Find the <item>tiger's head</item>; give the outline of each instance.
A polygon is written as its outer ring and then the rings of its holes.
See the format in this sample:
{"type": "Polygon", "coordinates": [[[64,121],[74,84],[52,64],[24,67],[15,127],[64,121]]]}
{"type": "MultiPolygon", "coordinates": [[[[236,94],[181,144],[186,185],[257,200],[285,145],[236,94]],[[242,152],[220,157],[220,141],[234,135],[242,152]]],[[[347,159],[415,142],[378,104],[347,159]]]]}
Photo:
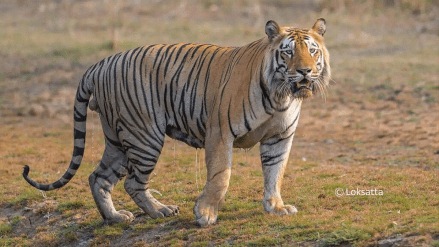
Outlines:
{"type": "Polygon", "coordinates": [[[269,46],[269,51],[265,60],[266,64],[265,75],[270,93],[275,101],[281,105],[289,104],[294,99],[303,99],[308,98],[319,91],[324,93],[326,87],[329,83],[330,75],[329,54],[325,46],[323,36],[326,30],[326,21],[320,17],[315,23],[311,29],[305,29],[286,27],[281,27],[274,21],[267,21],[265,29],[269,46]]]}

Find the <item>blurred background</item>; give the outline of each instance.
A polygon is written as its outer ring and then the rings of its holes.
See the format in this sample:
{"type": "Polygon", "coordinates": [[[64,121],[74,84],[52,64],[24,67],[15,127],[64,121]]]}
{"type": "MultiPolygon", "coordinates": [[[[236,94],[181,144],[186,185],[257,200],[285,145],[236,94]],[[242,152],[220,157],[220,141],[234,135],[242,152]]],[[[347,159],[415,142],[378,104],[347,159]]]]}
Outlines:
{"type": "Polygon", "coordinates": [[[396,152],[396,156],[386,163],[438,166],[439,154],[438,106],[439,94],[438,60],[439,48],[439,2],[431,0],[289,0],[181,0],[132,0],[128,1],[108,0],[87,1],[59,0],[3,0],[0,5],[0,115],[2,123],[13,123],[23,121],[27,123],[40,122],[71,124],[71,111],[77,83],[86,69],[101,59],[116,52],[148,44],[185,42],[208,43],[230,46],[241,46],[264,36],[264,26],[267,20],[272,19],[285,26],[311,27],[317,18],[324,17],[327,21],[326,43],[330,52],[333,71],[333,82],[326,99],[316,97],[305,104],[301,125],[308,126],[298,131],[310,142],[321,142],[319,133],[324,131],[328,142],[332,144],[342,144],[332,158],[350,162],[363,158],[352,158],[356,153],[356,146],[369,144],[377,150],[369,155],[366,162],[391,156],[396,152]],[[383,151],[381,145],[395,144],[397,151],[389,147],[383,151]]]}

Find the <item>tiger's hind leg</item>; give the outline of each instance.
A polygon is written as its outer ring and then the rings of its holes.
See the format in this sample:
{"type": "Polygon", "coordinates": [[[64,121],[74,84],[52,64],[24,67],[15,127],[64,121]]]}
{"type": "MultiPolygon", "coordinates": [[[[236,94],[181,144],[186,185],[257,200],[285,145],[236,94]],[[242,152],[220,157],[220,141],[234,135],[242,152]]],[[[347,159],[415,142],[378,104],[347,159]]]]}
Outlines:
{"type": "MultiPolygon", "coordinates": [[[[160,155],[164,140],[164,135],[162,136],[156,136],[153,138],[149,138],[141,140],[137,140],[138,144],[127,149],[128,165],[128,175],[125,181],[124,186],[126,191],[140,208],[152,218],[161,218],[176,215],[180,212],[178,206],[172,205],[164,205],[152,196],[151,192],[148,186],[150,175],[152,172],[160,155]]],[[[141,135],[148,137],[147,133],[146,135],[141,135]]]]}
{"type": "Polygon", "coordinates": [[[132,213],[124,210],[116,211],[112,201],[111,194],[112,191],[117,182],[123,178],[127,173],[126,164],[127,166],[127,158],[124,153],[106,139],[106,146],[105,151],[98,167],[89,177],[89,182],[95,202],[100,213],[106,222],[112,223],[132,221],[134,217],[132,213]]]}

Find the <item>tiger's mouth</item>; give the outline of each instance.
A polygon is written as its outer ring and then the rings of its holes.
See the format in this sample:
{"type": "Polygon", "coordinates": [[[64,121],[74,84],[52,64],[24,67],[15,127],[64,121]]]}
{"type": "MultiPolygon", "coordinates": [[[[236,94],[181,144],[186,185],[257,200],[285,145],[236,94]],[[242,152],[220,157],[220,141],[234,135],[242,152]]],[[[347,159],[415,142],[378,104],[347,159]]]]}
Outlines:
{"type": "Polygon", "coordinates": [[[293,83],[292,87],[293,95],[295,98],[299,98],[304,99],[312,96],[313,95],[313,91],[314,83],[304,78],[304,79],[295,83],[293,83]]]}

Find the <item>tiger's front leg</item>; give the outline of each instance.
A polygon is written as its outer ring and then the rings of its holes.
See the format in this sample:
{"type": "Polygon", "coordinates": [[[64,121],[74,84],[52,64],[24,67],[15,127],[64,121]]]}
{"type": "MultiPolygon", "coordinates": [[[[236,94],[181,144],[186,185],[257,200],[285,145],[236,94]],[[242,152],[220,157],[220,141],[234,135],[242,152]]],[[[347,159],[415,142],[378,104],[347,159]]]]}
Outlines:
{"type": "Polygon", "coordinates": [[[291,205],[285,205],[281,196],[281,186],[284,173],[291,147],[294,133],[284,137],[279,137],[279,136],[268,139],[261,143],[260,148],[260,152],[264,177],[264,195],[263,204],[264,208],[267,212],[279,215],[297,214],[297,209],[291,205]]]}
{"type": "Polygon", "coordinates": [[[232,148],[232,143],[226,144],[221,141],[208,140],[209,142],[206,141],[206,148],[205,146],[206,154],[207,178],[206,183],[201,194],[197,199],[194,208],[194,213],[196,217],[197,224],[204,227],[215,223],[217,219],[219,206],[224,200],[229,184],[231,172],[232,148]]]}

